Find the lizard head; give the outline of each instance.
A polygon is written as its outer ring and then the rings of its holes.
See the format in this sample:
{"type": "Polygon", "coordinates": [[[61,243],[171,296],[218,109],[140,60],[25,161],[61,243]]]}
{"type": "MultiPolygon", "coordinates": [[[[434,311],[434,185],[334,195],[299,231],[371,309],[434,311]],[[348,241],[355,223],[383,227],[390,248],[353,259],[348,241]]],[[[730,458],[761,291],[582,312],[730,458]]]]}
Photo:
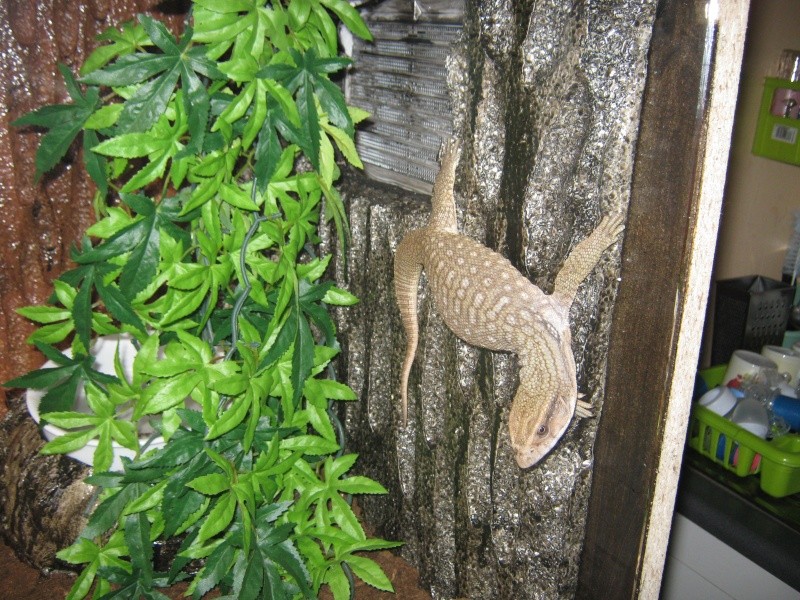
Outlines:
{"type": "Polygon", "coordinates": [[[520,373],[520,384],[512,404],[509,416],[509,433],[516,460],[520,468],[528,468],[540,461],[558,442],[566,430],[573,416],[578,397],[575,362],[571,351],[569,338],[567,333],[562,340],[554,336],[548,352],[548,362],[544,362],[544,355],[538,356],[531,363],[523,364],[520,373]],[[537,369],[531,368],[530,364],[538,365],[537,369]],[[549,367],[542,370],[544,364],[549,367]]]}
{"type": "Polygon", "coordinates": [[[519,408],[519,391],[509,414],[509,429],[512,447],[514,451],[516,460],[520,468],[527,468],[536,464],[555,446],[566,430],[572,418],[577,395],[573,398],[556,394],[547,400],[541,399],[539,403],[543,410],[526,414],[519,408]]]}

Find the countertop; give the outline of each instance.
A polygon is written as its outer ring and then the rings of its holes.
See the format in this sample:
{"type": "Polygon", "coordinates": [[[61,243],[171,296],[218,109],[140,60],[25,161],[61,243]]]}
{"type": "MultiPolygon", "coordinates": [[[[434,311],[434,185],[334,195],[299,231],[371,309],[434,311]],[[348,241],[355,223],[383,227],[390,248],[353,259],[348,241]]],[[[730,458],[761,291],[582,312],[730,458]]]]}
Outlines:
{"type": "Polygon", "coordinates": [[[676,510],[730,547],[751,560],[793,588],[800,590],[800,493],[784,498],[773,498],[760,490],[757,477],[752,476],[741,478],[730,473],[692,450],[686,450],[676,501],[676,510]]]}

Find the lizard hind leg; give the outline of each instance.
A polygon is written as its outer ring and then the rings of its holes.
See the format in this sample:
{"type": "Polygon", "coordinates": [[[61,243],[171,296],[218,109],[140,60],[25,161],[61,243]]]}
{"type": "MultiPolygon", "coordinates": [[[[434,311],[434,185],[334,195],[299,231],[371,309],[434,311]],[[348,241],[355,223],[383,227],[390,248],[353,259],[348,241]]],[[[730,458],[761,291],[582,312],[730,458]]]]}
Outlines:
{"type": "Polygon", "coordinates": [[[454,137],[444,145],[442,151],[441,166],[434,182],[431,203],[431,214],[428,225],[431,229],[453,233],[458,233],[453,189],[455,181],[455,173],[461,152],[459,143],[454,137]]]}

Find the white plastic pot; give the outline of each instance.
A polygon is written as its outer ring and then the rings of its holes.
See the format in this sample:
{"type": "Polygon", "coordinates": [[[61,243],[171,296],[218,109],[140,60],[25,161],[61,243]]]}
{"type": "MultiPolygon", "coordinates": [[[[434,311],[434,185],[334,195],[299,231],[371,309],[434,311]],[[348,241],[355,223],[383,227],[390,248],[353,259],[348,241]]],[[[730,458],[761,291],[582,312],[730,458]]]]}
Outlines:
{"type": "MultiPolygon", "coordinates": [[[[128,334],[99,337],[90,352],[95,358],[94,368],[106,374],[115,375],[114,362],[116,353],[119,352],[121,364],[126,377],[131,377],[134,358],[137,351],[128,334]]],[[[26,395],[26,402],[29,413],[36,423],[40,423],[39,405],[47,390],[28,389],[26,395]]],[[[99,441],[94,438],[85,446],[67,455],[87,465],[93,465],[93,457],[99,441]]],[[[112,442],[114,458],[110,470],[121,471],[123,467],[121,457],[133,458],[135,454],[131,449],[123,447],[116,442],[112,442]]],[[[68,431],[47,422],[42,428],[45,438],[50,441],[67,433],[68,431]]],[[[73,410],[80,412],[90,412],[81,386],[77,393],[73,410]]],[[[159,436],[152,440],[148,446],[148,450],[163,447],[165,443],[163,437],[159,436]]],[[[140,448],[144,445],[151,436],[151,432],[143,432],[140,427],[140,448]]],[[[59,366],[52,361],[46,361],[41,368],[49,368],[59,366]]],[[[69,357],[72,353],[68,350],[63,353],[69,357]]]]}

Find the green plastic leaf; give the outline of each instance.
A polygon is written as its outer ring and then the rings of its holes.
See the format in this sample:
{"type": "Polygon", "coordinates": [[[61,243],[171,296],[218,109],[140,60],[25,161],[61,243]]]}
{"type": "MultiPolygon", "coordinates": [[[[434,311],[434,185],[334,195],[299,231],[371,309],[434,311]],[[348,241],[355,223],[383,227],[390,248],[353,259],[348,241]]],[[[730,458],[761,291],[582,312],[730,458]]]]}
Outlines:
{"type": "Polygon", "coordinates": [[[229,432],[241,423],[247,415],[252,403],[252,394],[244,394],[235,398],[231,406],[228,407],[223,414],[210,428],[207,437],[210,440],[214,439],[229,432]]]}
{"type": "Polygon", "coordinates": [[[153,575],[152,559],[153,555],[153,547],[150,537],[150,524],[144,512],[138,512],[127,517],[125,521],[125,539],[133,567],[138,571],[137,577],[141,578],[142,585],[147,587],[151,583],[153,575]]]}
{"type": "Polygon", "coordinates": [[[253,211],[258,211],[258,206],[251,200],[251,194],[232,184],[224,183],[219,189],[219,194],[222,199],[230,205],[244,210],[253,211]]]}
{"type": "Polygon", "coordinates": [[[349,581],[340,564],[334,564],[325,572],[324,582],[328,584],[335,600],[349,600],[351,590],[349,581]]]}
{"type": "Polygon", "coordinates": [[[255,600],[259,598],[274,598],[277,600],[286,596],[279,591],[277,594],[265,590],[263,594],[261,592],[265,583],[264,562],[258,552],[254,552],[247,561],[238,561],[234,569],[234,589],[239,600],[255,600]]]}
{"type": "Polygon", "coordinates": [[[65,340],[74,330],[74,326],[71,319],[67,321],[43,326],[34,331],[28,339],[28,343],[32,343],[57,344],[65,340]]]}
{"type": "Polygon", "coordinates": [[[30,113],[13,122],[15,126],[33,125],[50,129],[41,140],[35,159],[35,180],[38,181],[42,175],[52,169],[64,156],[75,138],[99,105],[99,91],[95,88],[90,88],[82,95],[72,74],[65,66],[59,64],[59,69],[71,94],[73,103],[68,105],[46,106],[30,113]]]}
{"type": "Polygon", "coordinates": [[[335,142],[340,151],[347,161],[356,168],[363,169],[363,164],[356,149],[353,137],[337,127],[327,124],[323,124],[325,131],[335,142]]]}
{"type": "Polygon", "coordinates": [[[292,370],[291,381],[294,392],[293,403],[297,405],[302,394],[304,383],[310,374],[314,364],[314,340],[308,322],[300,311],[295,311],[294,315],[297,320],[297,334],[294,344],[294,351],[292,357],[292,370]]]}
{"type": "Polygon", "coordinates": [[[264,557],[278,564],[292,577],[294,581],[299,587],[302,594],[307,598],[316,598],[309,585],[310,577],[303,558],[289,539],[279,540],[279,539],[272,539],[268,536],[258,545],[264,557]]]}
{"type": "Polygon", "coordinates": [[[120,132],[140,132],[148,130],[165,111],[178,82],[182,81],[185,91],[183,103],[186,113],[190,115],[190,128],[196,149],[201,147],[209,103],[205,88],[194,73],[198,72],[207,77],[218,78],[222,75],[212,62],[202,54],[202,49],[188,48],[193,33],[191,27],[187,28],[180,40],[176,40],[161,23],[146,15],[140,15],[139,20],[148,37],[161,50],[161,54],[142,52],[123,56],[106,68],[91,73],[84,77],[84,81],[98,85],[117,86],[140,84],[134,93],[126,101],[117,122],[120,132]]]}
{"type": "Polygon", "coordinates": [[[230,544],[221,544],[208,556],[202,569],[193,582],[191,590],[193,598],[197,599],[201,598],[210,591],[218,586],[221,581],[230,571],[235,559],[235,550],[230,544]]]}
{"type": "MultiPolygon", "coordinates": [[[[127,133],[106,140],[93,148],[94,152],[105,155],[112,156],[117,156],[128,158],[142,157],[164,148],[165,140],[159,139],[148,133],[127,133]]],[[[170,143],[168,139],[166,143],[170,143]]]]}
{"type": "Polygon", "coordinates": [[[289,450],[298,450],[307,455],[324,455],[336,452],[339,448],[338,443],[327,440],[322,437],[310,435],[298,435],[281,441],[281,448],[289,450]]]}
{"type": "Polygon", "coordinates": [[[304,140],[306,144],[303,148],[304,152],[315,169],[320,172],[320,136],[319,115],[316,108],[316,102],[312,86],[307,75],[302,76],[303,83],[298,92],[297,105],[298,111],[301,117],[301,121],[304,132],[304,140]]]}
{"type": "Polygon", "coordinates": [[[217,473],[210,473],[212,474],[203,475],[194,479],[188,483],[186,485],[205,495],[213,496],[231,489],[231,481],[224,475],[217,473]]]}
{"type": "MultiPolygon", "coordinates": [[[[329,417],[325,408],[310,404],[306,410],[310,424],[322,437],[336,443],[336,434],[334,430],[329,417]]],[[[308,390],[308,386],[306,386],[306,390],[308,390]]]]}
{"type": "Polygon", "coordinates": [[[311,27],[306,28],[309,39],[306,45],[316,47],[321,56],[336,56],[339,44],[338,28],[331,15],[321,4],[314,3],[309,18],[309,23],[311,27]]]}
{"type": "Polygon", "coordinates": [[[64,600],[79,600],[85,597],[90,591],[95,579],[98,567],[97,561],[93,561],[90,565],[83,569],[76,579],[66,596],[64,600]]]}
{"type": "Polygon", "coordinates": [[[95,433],[98,439],[97,446],[93,455],[93,467],[99,472],[107,471],[111,466],[114,454],[112,445],[112,441],[110,431],[110,424],[106,421],[97,428],[95,433]]]}
{"type": "Polygon", "coordinates": [[[346,27],[355,35],[367,41],[371,41],[373,38],[363,19],[356,9],[346,0],[320,0],[321,4],[335,13],[346,27]]]}
{"type": "Polygon", "coordinates": [[[160,54],[145,52],[140,52],[135,54],[123,56],[106,68],[85,75],[82,79],[83,83],[113,87],[128,86],[145,81],[169,68],[174,62],[171,57],[160,54]]]}
{"type": "Polygon", "coordinates": [[[339,491],[343,493],[352,494],[386,494],[387,490],[379,483],[366,477],[360,476],[352,476],[345,479],[340,480],[337,485],[339,491]]]}
{"type": "Polygon", "coordinates": [[[47,394],[40,400],[39,411],[42,415],[50,412],[69,411],[73,406],[79,384],[87,379],[102,384],[117,382],[116,378],[98,372],[92,369],[92,359],[83,354],[79,354],[74,357],[68,357],[49,346],[37,342],[36,347],[49,359],[54,361],[59,367],[48,367],[36,370],[7,382],[3,385],[11,387],[38,389],[48,389],[47,394]]]}
{"type": "Polygon", "coordinates": [[[182,430],[175,435],[166,446],[153,456],[138,461],[129,466],[129,470],[140,470],[150,468],[155,468],[166,469],[185,464],[202,452],[203,446],[203,437],[199,434],[182,430]]]}
{"type": "Polygon", "coordinates": [[[219,497],[217,501],[200,528],[197,540],[197,544],[201,544],[207,540],[221,532],[229,526],[233,518],[236,506],[236,500],[233,493],[226,493],[219,497]]]}
{"type": "Polygon", "coordinates": [[[107,29],[97,37],[98,41],[110,43],[98,47],[89,55],[80,70],[80,75],[85,75],[100,68],[113,59],[136,51],[151,43],[143,28],[132,21],[125,21],[119,30],[113,27],[107,29]]]}
{"type": "Polygon", "coordinates": [[[174,223],[179,211],[176,198],[167,198],[157,205],[147,197],[139,195],[123,194],[121,198],[143,216],[96,247],[73,256],[74,260],[80,264],[87,264],[101,262],[130,253],[123,267],[119,280],[119,289],[126,298],[131,300],[150,283],[156,273],[159,260],[159,243],[161,231],[166,231],[173,239],[184,240],[185,234],[174,223]]]}
{"type": "Polygon", "coordinates": [[[51,412],[43,416],[46,421],[64,429],[74,429],[96,425],[103,419],[96,416],[81,412],[67,411],[61,412],[51,412]]]}
{"type": "Polygon", "coordinates": [[[59,322],[70,317],[71,315],[70,311],[53,306],[30,306],[17,309],[16,312],[22,316],[34,322],[43,324],[59,322]]]}
{"type": "Polygon", "coordinates": [[[274,112],[268,114],[258,135],[254,156],[255,160],[254,172],[259,187],[259,191],[263,193],[266,189],[276,170],[283,151],[277,132],[277,117],[274,112]]]}
{"type": "Polygon", "coordinates": [[[329,74],[340,70],[351,63],[347,58],[321,58],[313,48],[301,53],[293,49],[291,54],[296,66],[284,65],[270,65],[262,69],[256,76],[268,79],[274,79],[296,95],[297,110],[300,116],[304,135],[302,140],[296,140],[300,145],[316,170],[320,170],[320,118],[316,104],[317,98],[333,124],[352,135],[353,127],[343,94],[328,78],[329,74]]]}
{"type": "Polygon", "coordinates": [[[104,129],[109,128],[115,125],[123,108],[121,103],[104,105],[97,109],[87,120],[84,125],[84,129],[104,129]]]}
{"type": "Polygon", "coordinates": [[[168,295],[169,303],[169,307],[160,320],[160,326],[164,327],[169,325],[194,313],[206,299],[212,282],[210,278],[206,278],[201,284],[199,288],[184,292],[180,292],[175,290],[171,290],[168,295]]]}
{"type": "Polygon", "coordinates": [[[113,284],[107,285],[103,284],[102,281],[96,281],[95,286],[99,296],[110,314],[122,323],[132,326],[140,331],[145,331],[145,326],[132,306],[129,299],[113,284]]]}
{"type": "Polygon", "coordinates": [[[119,281],[120,290],[126,298],[131,299],[146,286],[156,272],[159,259],[159,237],[158,218],[154,216],[139,222],[143,224],[141,228],[142,236],[130,254],[120,276],[119,281]]]}
{"type": "Polygon", "coordinates": [[[355,555],[350,555],[346,561],[356,576],[369,585],[380,590],[388,592],[395,592],[391,582],[378,564],[374,561],[366,557],[355,555]]]}
{"type": "Polygon", "coordinates": [[[128,503],[147,491],[148,485],[141,483],[133,483],[124,486],[117,492],[103,500],[94,510],[87,525],[81,533],[81,536],[87,538],[94,538],[104,533],[116,524],[124,509],[128,503]]]}
{"type": "Polygon", "coordinates": [[[104,199],[108,192],[108,183],[106,171],[107,163],[105,158],[93,152],[92,148],[97,145],[99,140],[95,131],[88,129],[84,131],[83,140],[83,158],[85,168],[97,187],[100,197],[104,199]]]}
{"type": "Polygon", "coordinates": [[[63,366],[59,367],[48,367],[32,371],[22,376],[6,381],[3,385],[7,387],[14,388],[45,389],[65,379],[75,370],[75,366],[63,366]]]}
{"type": "Polygon", "coordinates": [[[137,408],[143,415],[159,413],[171,408],[181,405],[194,389],[202,381],[202,374],[195,373],[183,375],[158,380],[150,384],[142,394],[142,406],[137,408]]]}
{"type": "Polygon", "coordinates": [[[78,564],[91,562],[98,556],[100,548],[91,540],[81,537],[79,537],[72,545],[58,552],[56,556],[60,559],[71,564],[78,564]]]}
{"type": "Polygon", "coordinates": [[[133,96],[125,102],[125,106],[118,120],[118,127],[120,131],[146,131],[164,112],[180,77],[180,70],[174,67],[164,74],[141,85],[133,96]]]}
{"type": "Polygon", "coordinates": [[[86,350],[90,349],[90,341],[92,330],[92,286],[91,275],[88,275],[83,281],[73,301],[72,315],[75,329],[79,339],[86,350]]]}
{"type": "Polygon", "coordinates": [[[349,401],[358,399],[357,397],[351,388],[347,385],[337,381],[328,379],[319,379],[314,380],[324,397],[328,399],[349,401]]]}
{"type": "Polygon", "coordinates": [[[132,219],[130,215],[124,210],[117,206],[112,206],[107,208],[105,217],[91,225],[85,232],[87,236],[101,238],[105,239],[110,237],[131,223],[132,219]]]}
{"type": "Polygon", "coordinates": [[[320,135],[320,146],[319,167],[318,171],[321,178],[328,186],[332,186],[334,181],[338,176],[338,168],[335,162],[335,154],[333,146],[328,136],[322,131],[320,135]]]}
{"type": "Polygon", "coordinates": [[[64,454],[72,452],[84,447],[89,441],[95,437],[96,433],[96,429],[92,429],[85,431],[81,431],[69,432],[56,438],[44,445],[40,451],[43,454],[64,454]]]}

